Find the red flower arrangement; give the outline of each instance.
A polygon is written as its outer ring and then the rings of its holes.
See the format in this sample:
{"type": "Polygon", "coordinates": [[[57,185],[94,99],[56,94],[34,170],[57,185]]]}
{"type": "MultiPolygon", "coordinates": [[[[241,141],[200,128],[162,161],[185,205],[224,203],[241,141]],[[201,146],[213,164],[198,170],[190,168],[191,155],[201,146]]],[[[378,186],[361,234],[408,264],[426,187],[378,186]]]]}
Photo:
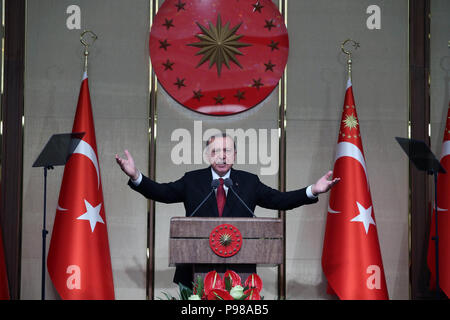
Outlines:
{"type": "Polygon", "coordinates": [[[180,284],[180,295],[181,299],[194,300],[261,300],[260,292],[263,286],[262,280],[260,278],[257,274],[251,274],[246,280],[243,287],[242,285],[241,278],[236,272],[229,270],[224,273],[224,278],[223,280],[216,271],[212,271],[206,274],[205,278],[203,279],[199,276],[194,284],[194,289],[192,290],[180,284]]]}

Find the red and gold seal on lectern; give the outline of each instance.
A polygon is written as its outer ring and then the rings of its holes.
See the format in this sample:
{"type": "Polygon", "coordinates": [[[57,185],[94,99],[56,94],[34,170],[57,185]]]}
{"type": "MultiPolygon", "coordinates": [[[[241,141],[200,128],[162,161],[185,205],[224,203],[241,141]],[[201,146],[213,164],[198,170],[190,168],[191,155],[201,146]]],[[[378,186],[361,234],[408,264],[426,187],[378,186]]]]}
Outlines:
{"type": "Polygon", "coordinates": [[[230,115],[245,111],[260,103],[274,90],[283,74],[287,62],[289,48],[288,33],[281,13],[271,0],[165,0],[159,9],[152,25],[149,41],[150,56],[153,68],[160,83],[172,98],[184,106],[199,113],[211,115],[230,115]]]}
{"type": "Polygon", "coordinates": [[[240,231],[234,226],[230,224],[221,224],[213,229],[209,236],[209,240],[210,246],[214,253],[222,257],[230,257],[238,253],[242,246],[242,236],[240,231]]]}

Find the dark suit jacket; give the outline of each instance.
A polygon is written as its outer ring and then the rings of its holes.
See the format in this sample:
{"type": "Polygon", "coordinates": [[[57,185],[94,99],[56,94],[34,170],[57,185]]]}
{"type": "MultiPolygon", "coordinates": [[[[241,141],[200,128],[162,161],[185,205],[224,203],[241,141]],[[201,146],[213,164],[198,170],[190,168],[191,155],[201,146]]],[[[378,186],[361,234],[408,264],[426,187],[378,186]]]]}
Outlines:
{"type": "MultiPolygon", "coordinates": [[[[158,183],[144,176],[140,184],[136,187],[129,180],[129,186],[146,197],[153,200],[165,203],[174,203],[183,202],[188,217],[211,191],[212,174],[210,166],[208,168],[187,172],[183,177],[176,181],[167,183],[158,183]]],[[[257,205],[264,208],[278,210],[287,210],[295,208],[305,204],[317,203],[318,199],[310,199],[306,194],[306,188],[288,192],[281,192],[269,187],[261,182],[256,175],[240,170],[231,169],[230,177],[233,182],[233,189],[242,199],[253,212],[257,205]]],[[[252,217],[252,215],[240,202],[233,192],[228,189],[226,201],[222,217],[252,217]]],[[[195,216],[202,217],[218,217],[218,212],[215,194],[212,195],[195,214],[195,216]]],[[[191,267],[185,266],[177,266],[174,279],[175,283],[182,283],[190,287],[193,280],[191,267]]],[[[256,272],[256,265],[248,265],[244,272],[256,272]]]]}

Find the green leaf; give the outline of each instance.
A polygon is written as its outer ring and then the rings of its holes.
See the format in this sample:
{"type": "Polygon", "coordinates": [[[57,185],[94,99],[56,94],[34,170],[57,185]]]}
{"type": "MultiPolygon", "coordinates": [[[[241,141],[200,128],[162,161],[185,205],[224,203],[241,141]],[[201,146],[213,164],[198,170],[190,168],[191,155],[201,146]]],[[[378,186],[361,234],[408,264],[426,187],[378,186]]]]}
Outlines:
{"type": "Polygon", "coordinates": [[[212,293],[220,300],[224,300],[222,297],[215,292],[212,293]]]}
{"type": "Polygon", "coordinates": [[[188,300],[188,299],[193,293],[191,289],[181,283],[179,283],[180,299],[183,300],[188,300]]]}
{"type": "Polygon", "coordinates": [[[226,292],[227,290],[229,293],[232,287],[232,281],[231,277],[227,277],[224,279],[225,285],[226,292]]]}
{"type": "Polygon", "coordinates": [[[197,295],[201,298],[203,295],[204,284],[203,279],[201,276],[197,276],[197,295]]]}
{"type": "Polygon", "coordinates": [[[244,300],[251,294],[245,294],[238,300],[244,300]]]}

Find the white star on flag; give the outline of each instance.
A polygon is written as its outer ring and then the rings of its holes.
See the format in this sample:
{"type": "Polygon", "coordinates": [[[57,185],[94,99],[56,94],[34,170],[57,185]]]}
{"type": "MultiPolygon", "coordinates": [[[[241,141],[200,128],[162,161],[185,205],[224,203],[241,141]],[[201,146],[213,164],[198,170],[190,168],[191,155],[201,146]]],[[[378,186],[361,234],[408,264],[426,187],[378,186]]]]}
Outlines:
{"type": "Polygon", "coordinates": [[[359,210],[359,215],[358,215],[351,220],[351,222],[362,222],[364,226],[366,234],[368,233],[368,230],[371,224],[375,225],[375,222],[372,217],[372,206],[366,209],[360,203],[356,202],[359,210]]]}
{"type": "Polygon", "coordinates": [[[79,220],[89,220],[91,228],[91,230],[93,233],[97,222],[105,224],[102,218],[99,213],[100,213],[101,207],[101,203],[95,207],[93,207],[86,199],[84,200],[86,208],[87,211],[82,215],[77,218],[79,220]]]}

